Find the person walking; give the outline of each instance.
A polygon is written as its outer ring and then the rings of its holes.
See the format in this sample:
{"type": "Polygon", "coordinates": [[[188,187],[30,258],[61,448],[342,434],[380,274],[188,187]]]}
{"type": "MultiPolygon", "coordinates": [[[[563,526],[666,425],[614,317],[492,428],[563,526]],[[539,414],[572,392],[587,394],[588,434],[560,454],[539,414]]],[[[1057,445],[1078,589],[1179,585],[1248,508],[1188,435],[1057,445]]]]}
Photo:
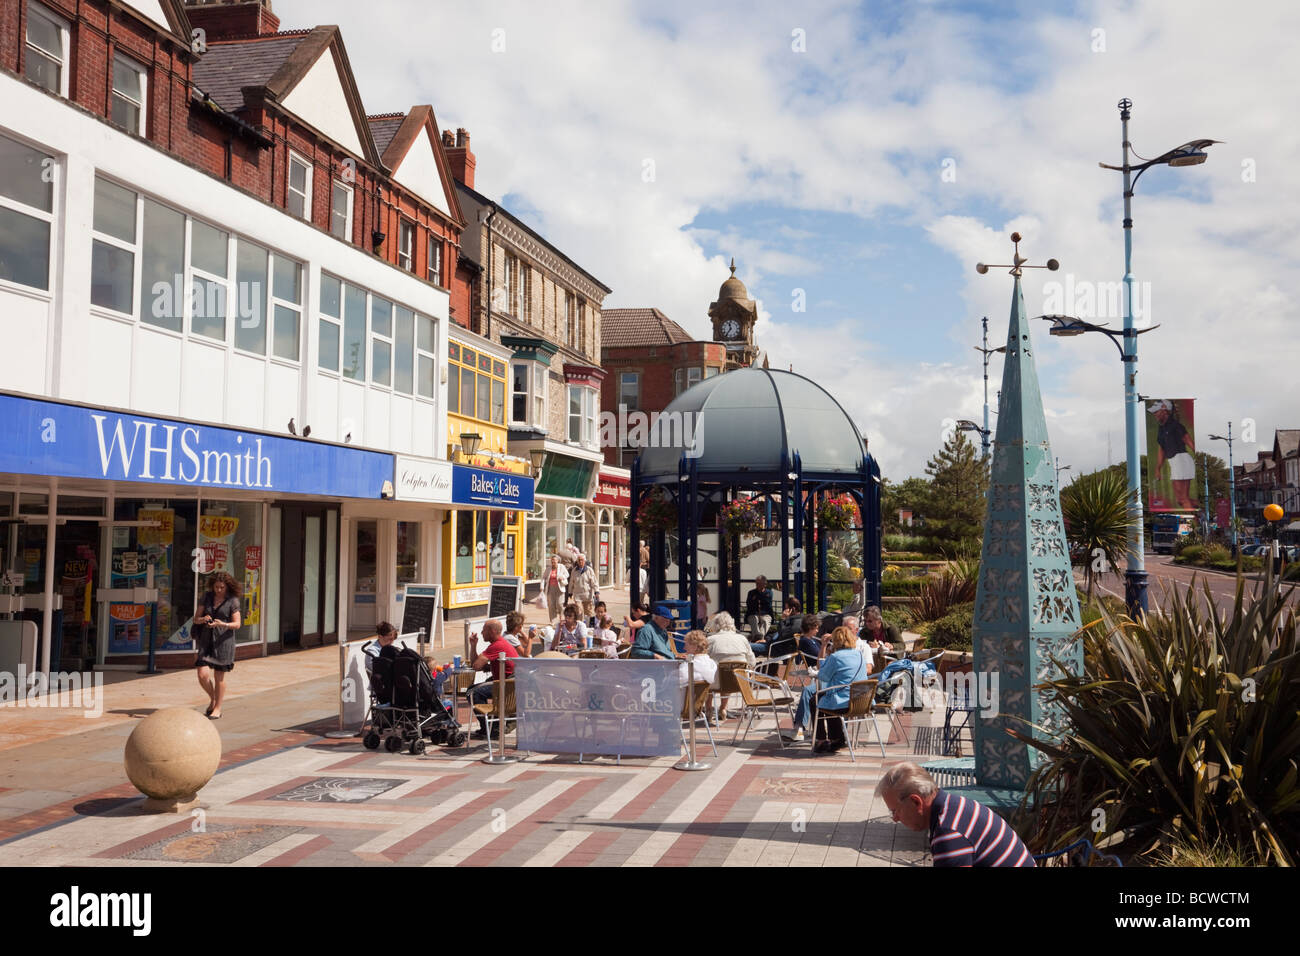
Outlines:
{"type": "Polygon", "coordinates": [[[585,555],[578,554],[568,580],[568,599],[580,606],[582,620],[593,617],[594,602],[600,600],[600,591],[595,568],[587,564],[585,555]]]}
{"type": "Polygon", "coordinates": [[[550,559],[550,565],[546,572],[545,579],[545,590],[549,620],[553,623],[562,615],[562,597],[565,592],[569,577],[567,568],[561,563],[557,554],[551,554],[550,559]]]}
{"type": "Polygon", "coordinates": [[[209,704],[204,714],[212,720],[220,719],[226,690],[226,676],[234,667],[237,630],[241,627],[240,589],[234,578],[226,572],[216,572],[210,577],[208,591],[202,595],[194,615],[194,636],[197,653],[195,664],[199,682],[209,697],[209,704]]]}

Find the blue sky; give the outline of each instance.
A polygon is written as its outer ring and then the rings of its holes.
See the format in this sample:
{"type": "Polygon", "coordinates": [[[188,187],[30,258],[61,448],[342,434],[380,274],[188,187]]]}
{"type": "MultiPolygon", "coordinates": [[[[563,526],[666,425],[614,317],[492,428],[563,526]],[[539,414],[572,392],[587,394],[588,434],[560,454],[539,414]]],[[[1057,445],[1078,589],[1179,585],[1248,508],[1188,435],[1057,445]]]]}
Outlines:
{"type": "MultiPolygon", "coordinates": [[[[1062,272],[1026,276],[1026,307],[1043,313],[1050,280],[1080,288],[1119,281],[1123,271],[1120,176],[1096,165],[1120,159],[1119,97],[1133,98],[1133,146],[1147,157],[1199,136],[1224,140],[1200,168],[1154,169],[1137,185],[1134,268],[1161,329],[1142,338],[1139,390],[1148,395],[1197,398],[1197,436],[1254,421],[1256,442],[1237,445],[1238,458],[1271,444],[1272,428],[1297,426],[1293,368],[1300,355],[1294,290],[1300,279],[1300,183],[1294,174],[1297,8],[1277,1],[1235,8],[1204,2],[784,4],[501,2],[458,4],[276,0],[283,28],[339,23],[368,113],[432,103],[443,126],[471,130],[480,192],[498,198],[612,289],[606,307],[658,306],[698,337],[710,335],[706,313],[734,255],[739,276],[763,306],[756,336],[776,368],[792,367],[825,385],[863,427],[888,477],[920,474],[951,418],[981,417],[980,317],[987,313],[994,345],[1005,336],[1011,282],[1004,273],[976,276],[975,261],[1006,262],[1014,229],[1031,261],[1059,258],[1062,272]],[[790,311],[794,289],[805,290],[807,312],[790,311]]],[[[1049,340],[1041,322],[1034,331],[1053,450],[1076,471],[1090,470],[1122,455],[1122,372],[1113,348],[1098,336],[1049,340]]]]}

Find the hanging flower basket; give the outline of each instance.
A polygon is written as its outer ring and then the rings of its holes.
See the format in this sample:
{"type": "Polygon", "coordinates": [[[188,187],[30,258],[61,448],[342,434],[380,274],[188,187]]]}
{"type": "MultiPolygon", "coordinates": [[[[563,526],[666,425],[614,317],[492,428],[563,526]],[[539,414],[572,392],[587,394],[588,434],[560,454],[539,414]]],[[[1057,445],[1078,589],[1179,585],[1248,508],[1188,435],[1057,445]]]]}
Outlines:
{"type": "Polygon", "coordinates": [[[841,497],[823,499],[818,505],[816,511],[816,519],[819,527],[826,530],[837,531],[847,530],[852,527],[856,512],[856,507],[848,497],[841,497]]]}
{"type": "Polygon", "coordinates": [[[762,530],[764,525],[764,518],[753,501],[747,499],[730,503],[722,508],[720,514],[720,524],[724,531],[731,535],[754,534],[762,530]]]}
{"type": "Polygon", "coordinates": [[[636,521],[642,534],[648,536],[675,529],[678,523],[678,514],[676,504],[661,490],[657,489],[649,494],[642,502],[637,512],[636,521]]]}

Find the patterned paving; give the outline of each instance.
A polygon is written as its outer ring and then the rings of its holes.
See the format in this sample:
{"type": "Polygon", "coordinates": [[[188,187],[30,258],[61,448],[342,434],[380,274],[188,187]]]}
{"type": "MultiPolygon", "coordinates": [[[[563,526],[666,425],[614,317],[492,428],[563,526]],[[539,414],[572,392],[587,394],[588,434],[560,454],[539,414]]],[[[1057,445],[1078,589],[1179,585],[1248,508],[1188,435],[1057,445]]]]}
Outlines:
{"type": "Polygon", "coordinates": [[[887,759],[862,747],[854,763],[843,753],[815,757],[806,745],[782,750],[773,737],[755,736],[737,748],[721,741],[708,771],[675,771],[673,758],[576,762],[575,758],[533,754],[517,764],[483,765],[484,748],[432,749],[423,757],[364,750],[356,739],[329,740],[297,731],[225,755],[222,768],[201,794],[202,810],[182,816],[143,815],[139,796],[127,785],[0,821],[0,864],[115,866],[130,865],[348,866],[392,864],[436,866],[737,865],[747,866],[920,865],[926,861],[923,837],[895,826],[872,792],[885,764],[911,757],[911,745],[890,743],[887,759]]]}

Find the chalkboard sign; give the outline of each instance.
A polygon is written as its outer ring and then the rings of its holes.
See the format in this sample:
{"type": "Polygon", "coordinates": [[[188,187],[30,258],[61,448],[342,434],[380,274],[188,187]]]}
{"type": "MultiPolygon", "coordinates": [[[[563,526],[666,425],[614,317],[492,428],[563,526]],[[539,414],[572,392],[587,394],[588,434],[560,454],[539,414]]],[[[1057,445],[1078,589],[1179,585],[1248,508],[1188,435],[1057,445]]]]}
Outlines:
{"type": "Polygon", "coordinates": [[[399,634],[413,634],[421,628],[425,630],[425,640],[430,642],[434,641],[436,624],[440,611],[441,584],[406,584],[403,605],[403,617],[399,634]]]}
{"type": "Polygon", "coordinates": [[[493,576],[491,580],[491,592],[487,617],[501,617],[510,612],[519,610],[523,585],[523,579],[518,576],[493,576]]]}

